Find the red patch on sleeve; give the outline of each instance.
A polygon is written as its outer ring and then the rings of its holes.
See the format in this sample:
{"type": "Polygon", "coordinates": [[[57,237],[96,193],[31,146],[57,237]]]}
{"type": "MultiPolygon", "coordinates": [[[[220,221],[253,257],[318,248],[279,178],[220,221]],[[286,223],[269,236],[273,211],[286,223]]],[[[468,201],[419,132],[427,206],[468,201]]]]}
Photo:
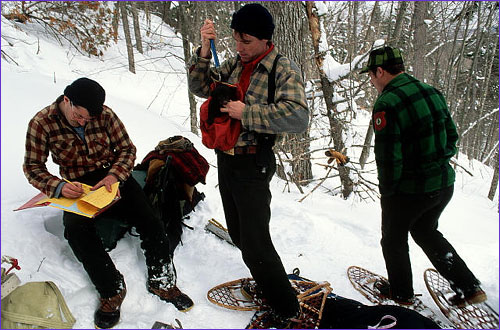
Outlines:
{"type": "Polygon", "coordinates": [[[374,124],[374,128],[378,131],[382,130],[386,125],[385,112],[383,111],[375,114],[374,115],[373,120],[374,124]]]}

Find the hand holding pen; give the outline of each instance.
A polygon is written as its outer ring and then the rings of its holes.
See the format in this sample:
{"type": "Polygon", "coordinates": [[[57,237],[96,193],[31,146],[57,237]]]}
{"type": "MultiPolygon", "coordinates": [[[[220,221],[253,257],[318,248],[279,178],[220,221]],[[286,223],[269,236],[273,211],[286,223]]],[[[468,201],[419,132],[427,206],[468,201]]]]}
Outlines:
{"type": "Polygon", "coordinates": [[[84,192],[83,188],[81,183],[77,182],[72,182],[68,180],[63,178],[63,180],[67,182],[67,184],[64,184],[61,191],[62,196],[73,199],[76,198],[80,197],[84,192]]]}

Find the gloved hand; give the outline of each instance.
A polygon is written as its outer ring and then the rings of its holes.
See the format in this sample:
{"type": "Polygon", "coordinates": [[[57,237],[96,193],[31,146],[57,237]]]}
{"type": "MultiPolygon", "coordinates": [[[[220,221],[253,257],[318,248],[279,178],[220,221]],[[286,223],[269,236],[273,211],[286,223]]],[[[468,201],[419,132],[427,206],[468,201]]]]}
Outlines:
{"type": "Polygon", "coordinates": [[[349,162],[349,158],[341,153],[332,149],[330,149],[324,153],[328,158],[329,156],[328,163],[328,164],[332,163],[334,159],[336,161],[337,165],[342,166],[349,162]]]}

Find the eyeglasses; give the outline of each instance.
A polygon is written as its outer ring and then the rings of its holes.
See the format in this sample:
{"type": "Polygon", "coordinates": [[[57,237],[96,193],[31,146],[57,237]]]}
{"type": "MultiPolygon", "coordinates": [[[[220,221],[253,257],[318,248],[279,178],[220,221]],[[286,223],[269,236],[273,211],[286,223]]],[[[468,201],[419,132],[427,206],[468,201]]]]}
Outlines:
{"type": "Polygon", "coordinates": [[[74,118],[77,120],[82,120],[86,122],[87,122],[91,121],[95,119],[95,117],[87,117],[83,116],[76,111],[76,107],[74,107],[72,102],[70,102],[73,113],[74,118]]]}

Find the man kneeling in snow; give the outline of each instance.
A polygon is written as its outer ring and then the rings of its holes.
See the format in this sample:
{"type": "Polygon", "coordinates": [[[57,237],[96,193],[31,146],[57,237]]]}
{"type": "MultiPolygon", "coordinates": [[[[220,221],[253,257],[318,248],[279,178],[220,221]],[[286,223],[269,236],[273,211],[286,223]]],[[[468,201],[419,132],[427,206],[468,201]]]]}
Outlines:
{"type": "MultiPolygon", "coordinates": [[[[105,186],[109,192],[113,183],[119,182],[119,194],[122,198],[105,212],[106,216],[118,216],[131,223],[136,229],[140,236],[148,270],[147,289],[161,299],[173,304],[180,310],[186,310],[193,306],[191,299],[176,287],[176,273],[163,225],[155,215],[141,187],[130,174],[136,158],[136,149],[129,137],[123,124],[114,112],[104,104],[105,90],[97,82],[87,78],[80,78],[64,89],[64,95],[59,96],[54,103],[40,111],[30,121],[27,132],[23,170],[30,184],[50,197],[78,198],[83,194],[82,183],[94,186],[92,190],[105,186]],[[63,178],[72,182],[67,182],[49,173],[45,164],[50,152],[63,178]]],[[[64,212],[63,219],[65,230],[64,234],[77,259],[81,262],[100,296],[100,304],[94,315],[95,326],[99,328],[110,328],[117,324],[120,317],[120,307],[126,295],[126,288],[124,279],[105,250],[100,237],[96,233],[96,222],[101,220],[101,216],[91,219],[69,212],[64,212]]]]}

